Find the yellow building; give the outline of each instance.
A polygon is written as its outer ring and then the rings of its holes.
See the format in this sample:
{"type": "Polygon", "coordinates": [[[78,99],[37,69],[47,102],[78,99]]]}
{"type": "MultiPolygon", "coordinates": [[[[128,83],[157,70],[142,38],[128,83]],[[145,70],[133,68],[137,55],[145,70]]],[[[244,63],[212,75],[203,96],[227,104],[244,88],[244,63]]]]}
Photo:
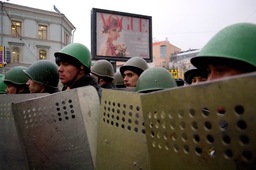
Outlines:
{"type": "Polygon", "coordinates": [[[153,52],[153,60],[155,67],[162,67],[168,69],[168,70],[172,68],[169,68],[169,64],[171,56],[181,51],[181,49],[177,47],[172,44],[166,39],[167,40],[163,41],[153,42],[152,46],[153,52]]]}

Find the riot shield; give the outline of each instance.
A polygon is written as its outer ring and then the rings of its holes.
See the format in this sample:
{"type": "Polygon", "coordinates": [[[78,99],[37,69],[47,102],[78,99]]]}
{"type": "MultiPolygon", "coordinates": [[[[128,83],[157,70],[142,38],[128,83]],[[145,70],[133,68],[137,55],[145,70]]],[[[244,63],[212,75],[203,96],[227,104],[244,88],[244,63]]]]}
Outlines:
{"type": "Polygon", "coordinates": [[[96,154],[98,122],[98,118],[100,110],[100,104],[98,94],[94,87],[90,86],[83,87],[56,93],[46,96],[13,104],[12,110],[15,114],[14,118],[24,146],[26,149],[26,153],[30,169],[94,169],[94,163],[96,154]]]}
{"type": "Polygon", "coordinates": [[[102,93],[101,106],[100,116],[99,123],[98,142],[96,158],[96,169],[100,170],[105,169],[117,170],[124,169],[128,170],[129,169],[149,169],[149,161],[148,154],[143,117],[141,106],[140,98],[140,94],[135,92],[118,90],[107,89],[103,89],[102,93]]]}
{"type": "Polygon", "coordinates": [[[2,170],[17,169],[21,170],[26,169],[28,169],[28,162],[26,158],[26,155],[24,151],[23,145],[22,145],[17,132],[12,111],[11,110],[11,105],[13,102],[17,102],[33,98],[40,96],[47,95],[45,94],[17,94],[9,95],[1,94],[0,97],[0,151],[0,169],[2,170]]]}
{"type": "Polygon", "coordinates": [[[198,170],[203,169],[256,169],[256,138],[255,134],[256,124],[255,125],[256,117],[256,88],[256,73],[252,73],[233,77],[217,81],[203,83],[200,85],[193,85],[174,89],[170,89],[143,95],[141,97],[141,101],[144,117],[151,169],[157,170],[160,169],[176,169],[189,170],[194,169],[198,170]]]}

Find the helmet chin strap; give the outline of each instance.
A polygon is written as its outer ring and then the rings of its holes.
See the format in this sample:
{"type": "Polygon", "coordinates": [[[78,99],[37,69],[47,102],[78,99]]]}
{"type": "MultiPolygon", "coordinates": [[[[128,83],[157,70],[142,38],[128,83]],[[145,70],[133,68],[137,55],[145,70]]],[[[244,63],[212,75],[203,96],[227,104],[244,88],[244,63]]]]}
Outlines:
{"type": "Polygon", "coordinates": [[[79,69],[73,79],[69,82],[64,85],[71,88],[75,82],[77,78],[79,73],[80,73],[81,70],[84,70],[84,66],[82,64],[79,68],[79,69]]]}

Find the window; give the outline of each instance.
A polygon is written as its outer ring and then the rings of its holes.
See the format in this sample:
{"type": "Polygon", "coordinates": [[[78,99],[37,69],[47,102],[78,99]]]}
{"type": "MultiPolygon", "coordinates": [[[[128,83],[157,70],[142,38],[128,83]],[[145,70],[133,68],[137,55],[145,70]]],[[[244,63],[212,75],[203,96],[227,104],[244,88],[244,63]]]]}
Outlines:
{"type": "Polygon", "coordinates": [[[11,63],[19,63],[19,62],[20,48],[18,47],[13,47],[12,50],[11,63]]]}
{"type": "Polygon", "coordinates": [[[47,51],[42,49],[40,49],[39,52],[39,60],[43,60],[47,59],[47,51]]]}
{"type": "Polygon", "coordinates": [[[45,39],[43,40],[47,39],[47,26],[45,25],[39,25],[38,28],[38,38],[41,39],[45,39]]]}
{"type": "Polygon", "coordinates": [[[12,23],[11,26],[11,35],[14,36],[21,36],[22,23],[19,21],[12,20],[11,23],[12,23]]]}
{"type": "Polygon", "coordinates": [[[166,58],[166,45],[161,45],[160,48],[160,58],[166,58]]]}
{"type": "Polygon", "coordinates": [[[162,67],[165,68],[166,66],[166,62],[162,62],[162,67]]]}
{"type": "Polygon", "coordinates": [[[11,50],[10,49],[6,49],[6,53],[5,60],[7,63],[11,63],[11,50]]]}

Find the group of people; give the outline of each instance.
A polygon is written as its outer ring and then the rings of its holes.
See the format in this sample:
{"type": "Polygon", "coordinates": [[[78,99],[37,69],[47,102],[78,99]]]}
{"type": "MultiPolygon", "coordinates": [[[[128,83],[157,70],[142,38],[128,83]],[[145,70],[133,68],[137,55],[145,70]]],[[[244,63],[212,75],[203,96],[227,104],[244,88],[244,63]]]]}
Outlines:
{"type": "Polygon", "coordinates": [[[18,66],[14,67],[7,72],[1,79],[5,87],[1,86],[1,87],[5,88],[4,93],[2,89],[2,93],[11,94],[34,93],[49,93],[51,94],[57,92],[84,86],[89,85],[93,85],[98,92],[101,86],[96,82],[95,78],[90,75],[91,65],[91,54],[88,48],[82,44],[78,43],[73,43],[66,46],[59,51],[55,53],[55,62],[48,60],[39,60],[32,64],[28,67],[18,66]],[[62,84],[63,87],[60,91],[59,80],[62,84]]]}
{"type": "Polygon", "coordinates": [[[12,94],[36,93],[54,93],[59,91],[58,88],[59,77],[57,65],[52,62],[48,60],[39,60],[33,64],[28,67],[20,66],[18,66],[14,67],[7,72],[0,81],[1,93],[12,94]]]}
{"type": "Polygon", "coordinates": [[[256,59],[255,55],[256,53],[255,49],[256,37],[256,24],[248,23],[237,23],[226,27],[220,31],[208,41],[206,45],[201,49],[197,56],[192,58],[191,61],[192,64],[196,69],[199,74],[196,74],[209,81],[210,81],[232,76],[248,73],[256,71],[256,59]]]}
{"type": "MultiPolygon", "coordinates": [[[[0,77],[0,85],[1,93],[13,94],[28,93],[52,93],[89,85],[93,86],[101,97],[101,88],[108,88],[113,89],[120,88],[133,88],[136,92],[145,93],[180,86],[169,72],[163,68],[150,68],[145,60],[140,57],[133,57],[128,60],[120,67],[120,71],[115,72],[112,64],[106,60],[98,60],[91,66],[91,54],[88,48],[82,44],[78,43],[73,43],[66,46],[59,51],[55,53],[55,63],[48,60],[40,60],[29,66],[30,67],[17,66],[8,71],[6,74],[0,77]],[[59,80],[64,87],[59,91],[59,80]],[[2,91],[5,87],[5,92],[2,91]]],[[[191,64],[194,66],[184,74],[185,80],[187,84],[193,84],[204,81],[209,81],[235,75],[252,72],[256,71],[256,60],[255,53],[256,35],[256,25],[251,23],[237,23],[229,26],[221,30],[213,37],[209,41],[200,51],[197,56],[191,59],[191,64]]]]}
{"type": "MultiPolygon", "coordinates": [[[[237,75],[256,71],[256,59],[255,54],[256,34],[256,24],[248,23],[237,23],[226,27],[221,30],[214,36],[207,43],[200,51],[197,56],[191,59],[192,68],[184,74],[186,84],[195,84],[206,81],[210,81],[237,75]]],[[[127,61],[120,69],[126,87],[136,87],[136,92],[147,92],[180,86],[178,82],[174,83],[173,77],[169,75],[167,70],[160,68],[148,68],[146,63],[140,58],[133,57],[133,58],[127,61]]]]}

